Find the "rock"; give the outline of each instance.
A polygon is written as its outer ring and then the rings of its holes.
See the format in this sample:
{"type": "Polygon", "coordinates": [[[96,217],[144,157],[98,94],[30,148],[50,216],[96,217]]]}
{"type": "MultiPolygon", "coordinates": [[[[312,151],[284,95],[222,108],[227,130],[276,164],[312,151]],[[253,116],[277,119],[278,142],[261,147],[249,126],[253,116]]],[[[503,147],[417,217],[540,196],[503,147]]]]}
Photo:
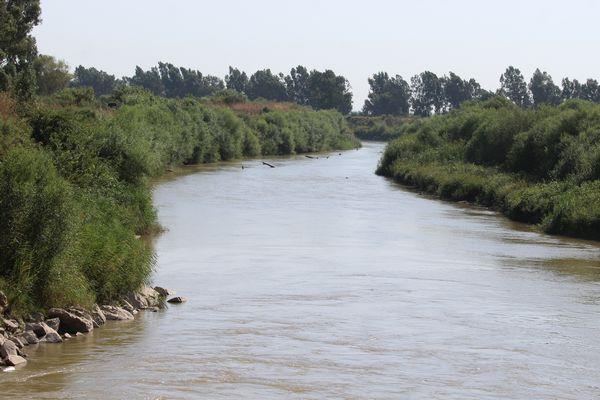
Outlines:
{"type": "Polygon", "coordinates": [[[113,306],[107,305],[103,305],[105,306],[101,306],[101,311],[102,310],[107,320],[130,320],[134,319],[133,315],[126,310],[120,307],[113,306]]]}
{"type": "Polygon", "coordinates": [[[174,303],[178,304],[183,303],[187,301],[188,300],[184,297],[176,296],[178,297],[174,297],[166,301],[169,303],[174,303]]]}
{"type": "Polygon", "coordinates": [[[17,349],[21,349],[27,345],[29,344],[25,341],[24,343],[19,337],[13,337],[9,339],[17,346],[17,349]]]}
{"type": "Polygon", "coordinates": [[[130,293],[126,296],[126,300],[135,308],[141,309],[145,309],[149,307],[160,306],[160,294],[154,289],[144,284],[138,291],[130,293]]]}
{"type": "Polygon", "coordinates": [[[4,311],[8,306],[8,300],[6,295],[1,291],[0,292],[0,313],[4,311]]]}
{"type": "Polygon", "coordinates": [[[31,330],[27,330],[23,333],[22,337],[26,340],[28,344],[32,345],[33,344],[37,344],[39,341],[36,334],[32,331],[31,330]]]}
{"type": "Polygon", "coordinates": [[[91,315],[93,322],[94,327],[96,328],[102,325],[106,322],[106,318],[103,312],[98,306],[99,305],[94,305],[91,315]]]}
{"type": "Polygon", "coordinates": [[[25,326],[25,331],[33,331],[39,339],[43,337],[49,333],[54,332],[55,330],[49,327],[46,323],[42,322],[38,323],[26,323],[25,326]]]}
{"type": "Polygon", "coordinates": [[[93,320],[91,314],[91,313],[84,309],[78,308],[71,308],[67,310],[72,313],[81,318],[91,321],[93,320]]]}
{"type": "Polygon", "coordinates": [[[20,356],[15,354],[16,355],[11,355],[7,356],[4,360],[4,363],[8,366],[17,366],[17,365],[26,363],[27,361],[26,359],[20,356]]]}
{"type": "Polygon", "coordinates": [[[79,332],[78,331],[75,335],[76,337],[83,336],[83,333],[79,332]]]}
{"type": "Polygon", "coordinates": [[[63,335],[65,339],[69,339],[73,337],[68,333],[66,333],[63,335]]]}
{"type": "Polygon", "coordinates": [[[124,309],[131,313],[132,313],[136,310],[135,309],[131,303],[130,303],[126,300],[122,300],[122,305],[124,309]]]}
{"type": "Polygon", "coordinates": [[[91,317],[87,318],[84,312],[72,309],[68,311],[63,309],[53,308],[49,310],[48,315],[51,318],[59,318],[60,322],[60,331],[69,333],[86,332],[93,330],[93,323],[91,317]]]}
{"type": "Polygon", "coordinates": [[[0,346],[0,358],[5,360],[8,356],[13,355],[17,355],[17,347],[15,343],[10,340],[5,340],[3,344],[1,345],[0,346]]]}
{"type": "Polygon", "coordinates": [[[171,291],[170,290],[159,286],[155,286],[154,289],[160,296],[165,297],[175,294],[171,291]]]}
{"type": "Polygon", "coordinates": [[[44,320],[44,314],[40,312],[36,312],[29,314],[26,319],[27,322],[43,322],[44,320]]]}
{"type": "Polygon", "coordinates": [[[47,319],[45,322],[50,328],[56,331],[59,331],[60,321],[60,319],[58,318],[50,318],[51,319],[47,319]]]}
{"type": "Polygon", "coordinates": [[[3,322],[4,328],[5,328],[7,332],[11,332],[12,333],[17,331],[19,327],[18,323],[14,320],[8,320],[4,319],[3,322]]]}
{"type": "Polygon", "coordinates": [[[49,333],[40,340],[41,342],[54,343],[59,343],[63,342],[63,340],[59,334],[55,331],[50,333],[49,333]]]}

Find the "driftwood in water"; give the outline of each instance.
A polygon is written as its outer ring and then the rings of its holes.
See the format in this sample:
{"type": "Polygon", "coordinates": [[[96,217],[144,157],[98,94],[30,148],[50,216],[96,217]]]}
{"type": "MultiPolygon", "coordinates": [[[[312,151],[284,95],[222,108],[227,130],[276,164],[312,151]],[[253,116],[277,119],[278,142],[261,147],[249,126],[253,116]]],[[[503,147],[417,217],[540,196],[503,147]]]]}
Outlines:
{"type": "Polygon", "coordinates": [[[262,164],[270,167],[271,168],[275,168],[275,166],[273,165],[263,161],[262,164]]]}
{"type": "Polygon", "coordinates": [[[314,159],[318,159],[318,157],[311,156],[309,155],[305,155],[306,158],[314,159]]]}

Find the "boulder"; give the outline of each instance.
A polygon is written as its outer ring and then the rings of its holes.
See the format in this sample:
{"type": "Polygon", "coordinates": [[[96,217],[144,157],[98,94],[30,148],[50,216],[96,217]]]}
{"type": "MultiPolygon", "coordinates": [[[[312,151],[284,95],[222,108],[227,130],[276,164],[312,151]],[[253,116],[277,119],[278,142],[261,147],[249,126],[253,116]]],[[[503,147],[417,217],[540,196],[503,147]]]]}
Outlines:
{"type": "Polygon", "coordinates": [[[70,339],[72,336],[68,333],[66,333],[63,335],[65,339],[70,339]]]}
{"type": "Polygon", "coordinates": [[[8,356],[13,355],[17,355],[17,349],[18,349],[16,345],[13,341],[9,340],[5,340],[3,344],[1,345],[0,346],[0,359],[6,359],[8,356]]]}
{"type": "Polygon", "coordinates": [[[54,330],[57,331],[59,330],[60,323],[60,319],[58,318],[50,318],[45,321],[46,325],[47,325],[54,330]]]}
{"type": "Polygon", "coordinates": [[[109,305],[105,305],[101,307],[101,308],[107,320],[130,320],[134,319],[133,315],[129,312],[123,308],[109,305]]]}
{"type": "Polygon", "coordinates": [[[33,331],[39,339],[43,337],[47,334],[51,332],[52,332],[56,331],[50,327],[45,323],[44,322],[34,323],[29,323],[29,322],[25,324],[25,331],[33,331]]]}
{"type": "Polygon", "coordinates": [[[160,296],[165,297],[175,294],[171,291],[170,290],[159,286],[155,286],[154,289],[160,296]]]}
{"type": "Polygon", "coordinates": [[[138,291],[129,293],[126,297],[126,300],[135,308],[141,309],[145,309],[149,307],[160,306],[160,294],[154,289],[144,284],[138,291]]]}
{"type": "Polygon", "coordinates": [[[174,297],[166,301],[169,303],[174,303],[178,304],[183,303],[187,301],[188,300],[184,297],[176,296],[178,297],[174,297]]]}
{"type": "Polygon", "coordinates": [[[69,308],[68,311],[80,317],[81,318],[88,320],[93,321],[92,317],[90,312],[84,309],[78,308],[69,308]]]}
{"type": "Polygon", "coordinates": [[[11,341],[17,346],[17,349],[21,349],[27,345],[29,344],[26,341],[22,341],[20,337],[11,337],[10,340],[11,341]]]}
{"type": "Polygon", "coordinates": [[[26,317],[26,321],[29,322],[43,322],[44,320],[44,314],[40,312],[33,312],[26,317]]]}
{"type": "Polygon", "coordinates": [[[98,305],[94,305],[92,309],[91,315],[93,322],[94,327],[96,328],[102,325],[106,322],[106,317],[103,312],[98,305]]]}
{"type": "Polygon", "coordinates": [[[69,333],[71,334],[79,332],[90,332],[93,328],[93,323],[91,317],[87,318],[84,313],[79,310],[74,310],[72,309],[68,311],[63,309],[53,308],[48,311],[48,316],[51,318],[58,318],[60,321],[60,331],[69,333]]]}
{"type": "Polygon", "coordinates": [[[26,363],[27,361],[26,359],[20,356],[15,354],[16,355],[11,355],[7,356],[4,360],[4,363],[8,366],[17,366],[17,365],[26,363]]]}
{"type": "Polygon", "coordinates": [[[126,300],[122,300],[121,302],[124,309],[131,313],[133,313],[135,310],[134,306],[126,300]]]}
{"type": "Polygon", "coordinates": [[[41,342],[54,343],[59,343],[63,342],[63,340],[59,334],[55,331],[47,334],[40,340],[41,342]]]}
{"type": "Polygon", "coordinates": [[[7,332],[11,332],[12,333],[17,331],[19,327],[18,323],[14,320],[10,320],[4,319],[3,322],[4,327],[7,332]]]}
{"type": "Polygon", "coordinates": [[[1,315],[8,306],[8,300],[6,295],[1,291],[0,292],[0,313],[1,315]]]}
{"type": "Polygon", "coordinates": [[[22,338],[27,341],[27,343],[31,345],[33,344],[37,344],[39,341],[37,336],[34,332],[30,330],[27,330],[23,333],[22,338]]]}

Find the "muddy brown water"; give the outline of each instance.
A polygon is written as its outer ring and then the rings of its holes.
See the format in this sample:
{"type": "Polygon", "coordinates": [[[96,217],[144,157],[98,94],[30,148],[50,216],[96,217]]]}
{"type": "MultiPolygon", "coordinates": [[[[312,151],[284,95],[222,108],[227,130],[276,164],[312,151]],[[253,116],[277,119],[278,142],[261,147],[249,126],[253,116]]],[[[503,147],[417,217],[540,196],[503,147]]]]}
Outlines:
{"type": "Polygon", "coordinates": [[[268,160],[277,166],[269,169],[256,160],[200,167],[193,173],[162,181],[156,188],[154,196],[160,220],[167,231],[155,240],[158,263],[155,281],[189,298],[188,303],[157,313],[142,313],[135,322],[113,323],[64,345],[42,345],[29,349],[30,362],[12,373],[0,373],[0,398],[46,399],[585,399],[600,398],[600,248],[594,243],[544,235],[486,210],[439,201],[421,196],[373,174],[383,145],[368,142],[363,149],[311,159],[302,156],[268,160]]]}

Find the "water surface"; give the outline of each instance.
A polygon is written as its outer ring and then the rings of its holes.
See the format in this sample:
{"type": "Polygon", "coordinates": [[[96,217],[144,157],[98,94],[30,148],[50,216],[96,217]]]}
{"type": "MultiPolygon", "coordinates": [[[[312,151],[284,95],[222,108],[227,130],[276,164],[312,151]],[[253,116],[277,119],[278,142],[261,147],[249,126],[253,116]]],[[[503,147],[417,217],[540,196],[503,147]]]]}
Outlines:
{"type": "Polygon", "coordinates": [[[156,240],[158,267],[155,281],[189,298],[188,303],[157,313],[143,313],[135,322],[111,324],[67,345],[45,345],[32,350],[29,365],[12,373],[0,374],[0,393],[8,398],[66,399],[467,399],[588,399],[600,397],[600,248],[592,243],[544,235],[485,210],[434,200],[404,189],[373,174],[383,145],[367,144],[363,149],[309,159],[302,156],[270,160],[277,168],[264,167],[258,160],[199,167],[197,172],[161,182],[154,192],[160,220],[167,231],[156,240]]]}

